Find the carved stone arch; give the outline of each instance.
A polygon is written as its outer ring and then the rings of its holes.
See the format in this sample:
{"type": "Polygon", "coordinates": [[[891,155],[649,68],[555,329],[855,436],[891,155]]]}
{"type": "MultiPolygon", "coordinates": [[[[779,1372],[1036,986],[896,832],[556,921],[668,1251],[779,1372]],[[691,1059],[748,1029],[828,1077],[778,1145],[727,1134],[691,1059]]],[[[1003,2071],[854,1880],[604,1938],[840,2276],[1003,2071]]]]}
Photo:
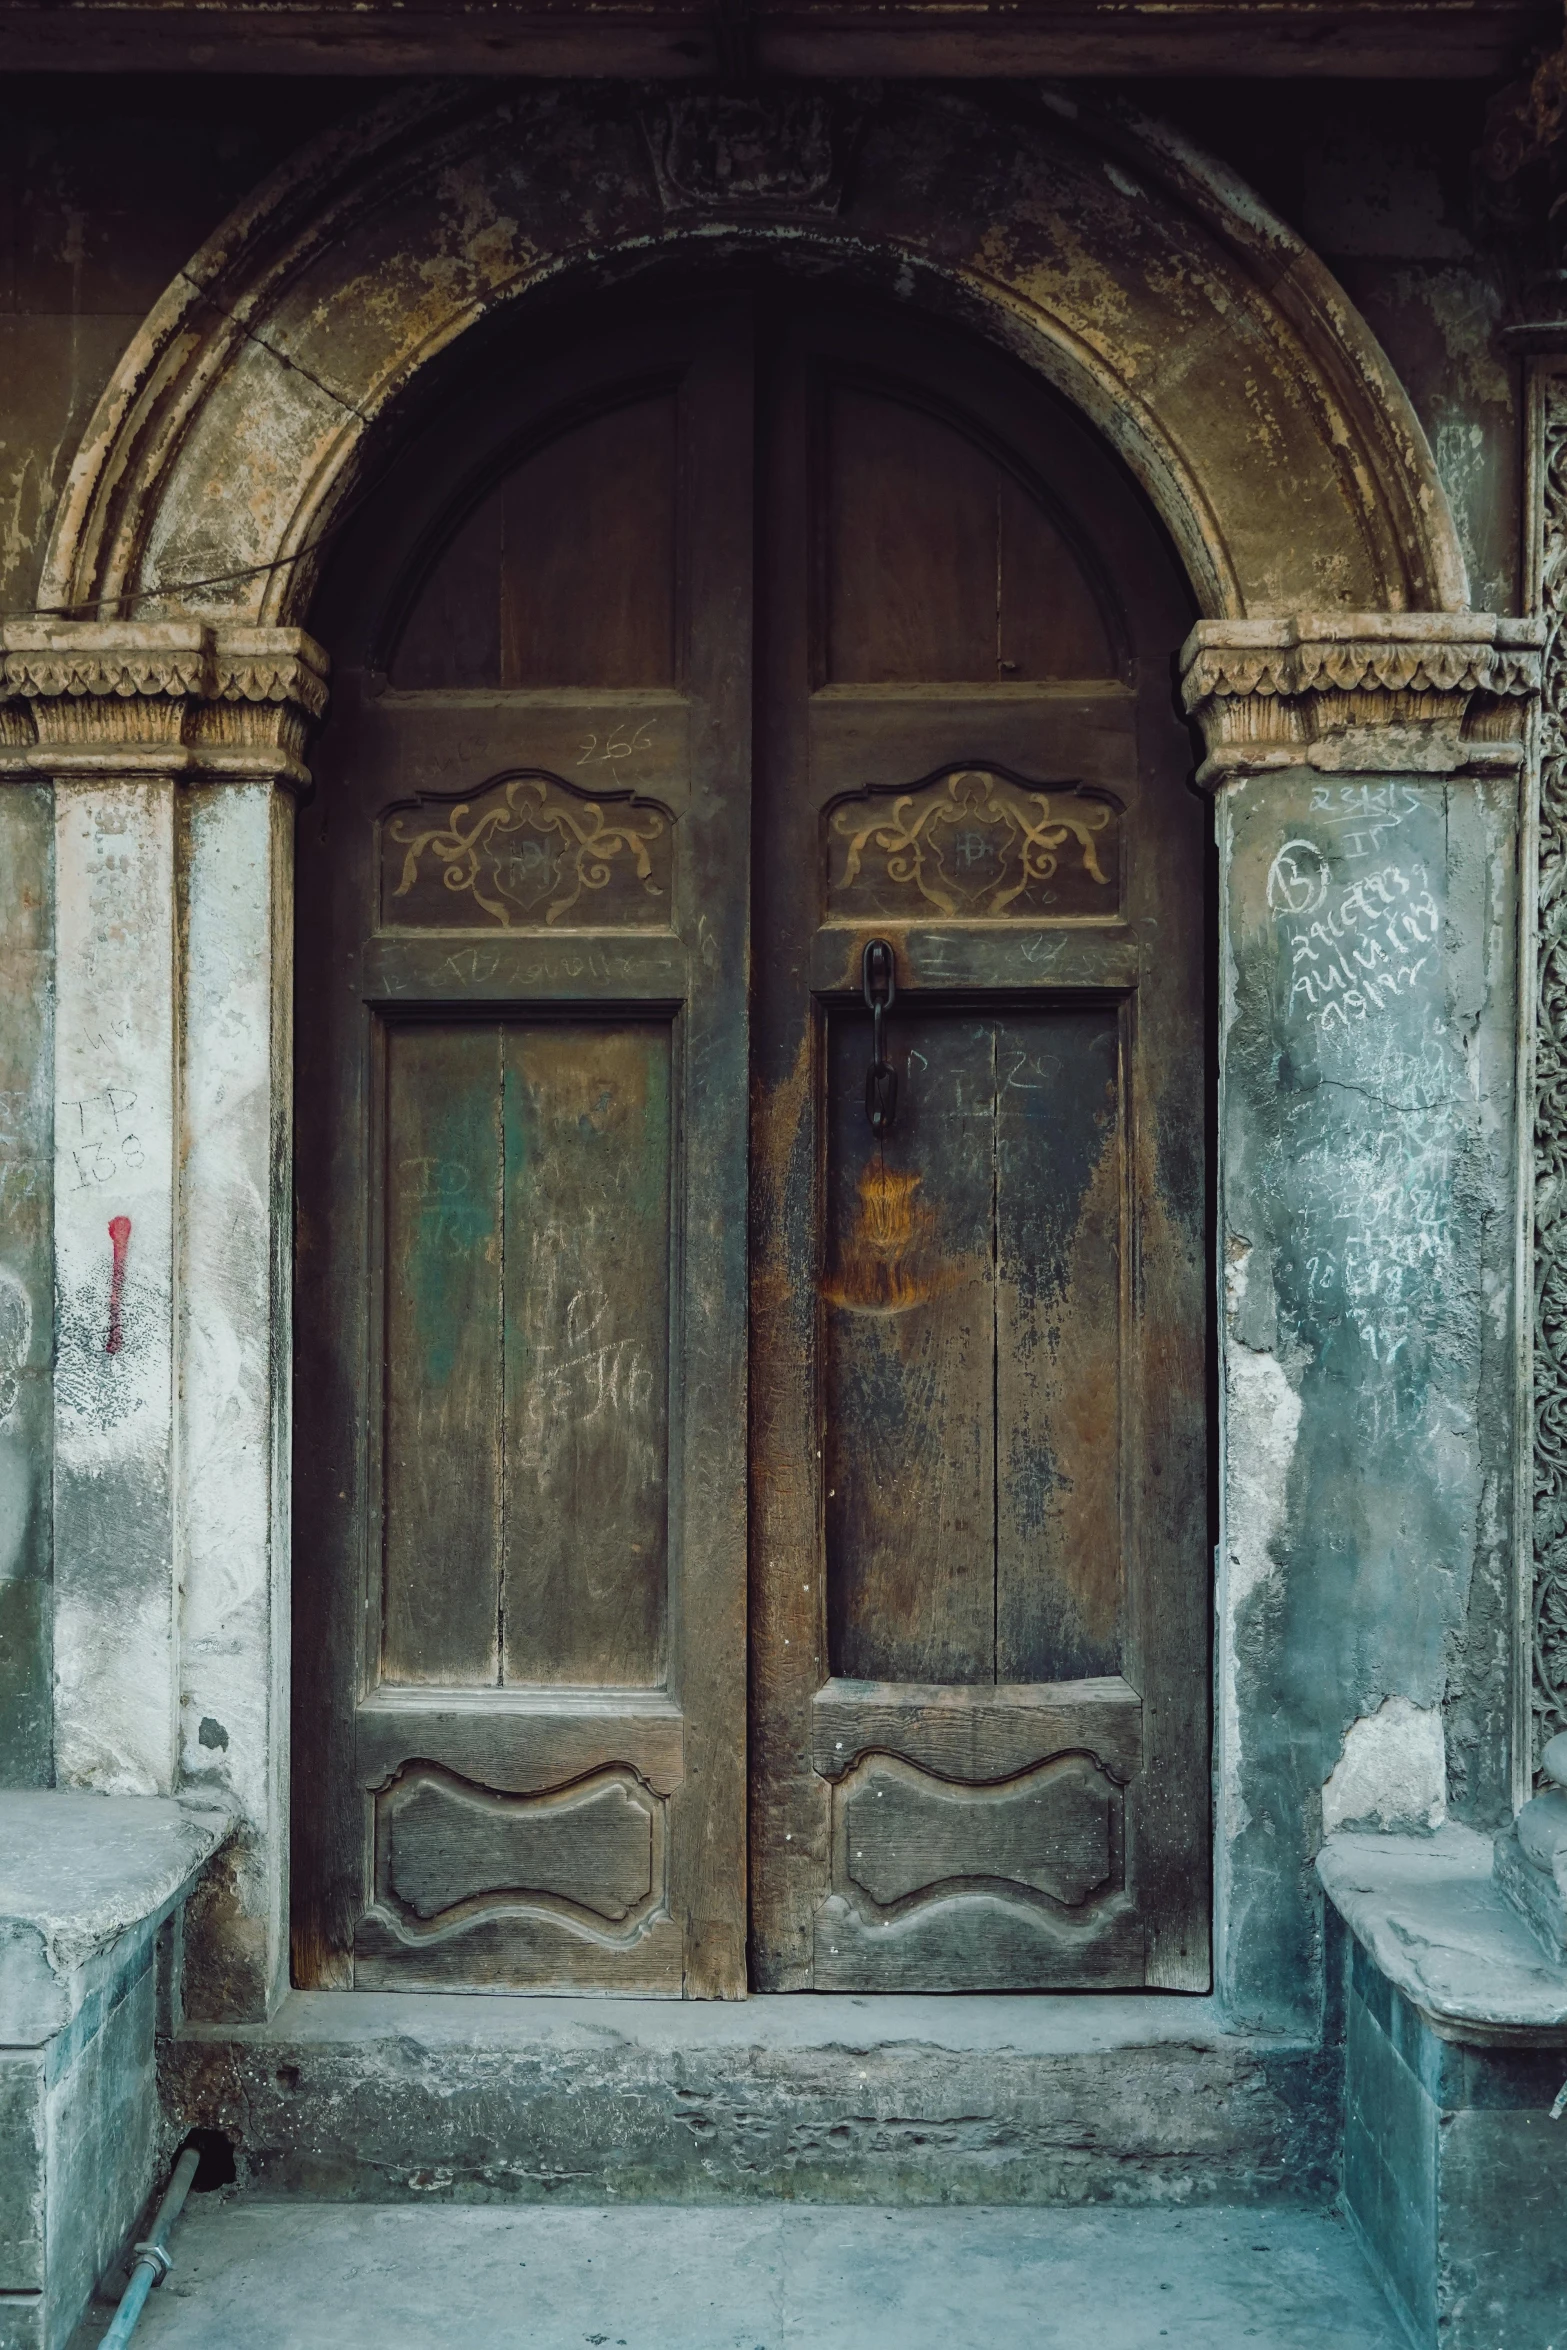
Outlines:
{"type": "Polygon", "coordinates": [[[879,96],[803,91],[774,102],[654,96],[625,85],[521,87],[505,94],[441,84],[402,94],[304,149],[224,224],[174,281],[123,358],[78,452],[51,539],[40,602],[70,617],[143,621],[199,614],[242,624],[297,624],[307,615],[316,547],[362,468],[378,425],[432,358],[488,314],[551,282],[591,284],[714,248],[752,250],[855,277],[964,318],[1039,370],[1099,426],[1142,483],[1171,533],[1205,616],[1464,610],[1467,584],[1452,518],[1422,430],[1377,344],[1325,269],[1246,189],[1180,138],[1120,105],[1089,105],[1048,90],[1001,108],[974,93],[899,85],[879,96]]]}

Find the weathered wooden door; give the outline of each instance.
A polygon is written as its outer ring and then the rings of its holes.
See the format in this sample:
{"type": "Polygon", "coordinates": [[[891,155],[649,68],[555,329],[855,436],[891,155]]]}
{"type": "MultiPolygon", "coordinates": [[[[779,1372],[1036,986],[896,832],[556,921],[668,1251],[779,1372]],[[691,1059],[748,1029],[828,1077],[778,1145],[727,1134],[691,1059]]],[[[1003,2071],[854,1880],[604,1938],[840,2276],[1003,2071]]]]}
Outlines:
{"type": "Polygon", "coordinates": [[[1148,520],[1092,440],[1007,367],[909,325],[802,316],[770,352],[763,446],[766,605],[758,676],[752,1298],[752,1831],[754,1975],[762,1985],[892,1990],[1149,1983],[1190,1989],[1208,1983],[1207,1490],[1203,835],[1168,666],[1187,619],[1179,584],[1148,520]],[[889,948],[897,998],[885,1021],[897,1110],[880,1136],[867,1115],[866,946],[889,948]]]}
{"type": "Polygon", "coordinates": [[[591,342],[554,366],[495,363],[480,392],[415,440],[344,557],[361,584],[335,634],[335,703],[299,845],[299,1119],[295,1969],[303,1982],[556,1984],[730,1995],[744,1988],[745,1279],[752,402],[748,315],[729,310],[591,342]]]}
{"type": "Polygon", "coordinates": [[[1105,453],[1009,362],[897,318],[804,305],[776,289],[620,321],[547,363],[499,350],[482,387],[430,417],[347,541],[325,599],[336,699],[300,841],[295,1972],[303,1982],[518,1984],[732,1993],[755,1987],[923,1988],[1207,1981],[1207,1328],[1202,827],[1168,676],[1187,610],[1159,536],[1105,453]],[[897,1107],[871,1131],[863,964],[872,944],[896,992],[884,1023],[897,1107]]]}

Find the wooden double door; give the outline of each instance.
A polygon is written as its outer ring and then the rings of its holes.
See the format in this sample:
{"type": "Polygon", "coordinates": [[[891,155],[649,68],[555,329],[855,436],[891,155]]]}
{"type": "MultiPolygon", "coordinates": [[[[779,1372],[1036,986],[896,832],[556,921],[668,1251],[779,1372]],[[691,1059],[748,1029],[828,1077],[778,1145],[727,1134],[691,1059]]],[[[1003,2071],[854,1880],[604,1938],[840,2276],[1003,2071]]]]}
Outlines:
{"type": "Polygon", "coordinates": [[[296,1980],[313,1985],[582,1987],[707,1995],[790,1988],[1205,1987],[1208,1979],[1209,1426],[1203,824],[1170,675],[1190,609],[1159,532],[1103,447],[1013,361],[923,320],[754,284],[533,326],[426,417],[346,535],[321,598],[335,690],[298,854],[294,1915],[296,1980]]]}

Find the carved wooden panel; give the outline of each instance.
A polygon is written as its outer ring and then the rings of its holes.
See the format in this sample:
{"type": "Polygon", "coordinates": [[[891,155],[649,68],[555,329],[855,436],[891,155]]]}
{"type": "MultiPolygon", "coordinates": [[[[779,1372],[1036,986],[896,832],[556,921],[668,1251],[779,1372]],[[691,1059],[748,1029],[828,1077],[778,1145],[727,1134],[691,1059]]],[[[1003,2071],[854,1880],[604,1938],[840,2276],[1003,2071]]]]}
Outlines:
{"type": "Polygon", "coordinates": [[[1018,921],[1114,921],[1121,906],[1121,817],[1109,797],[1071,784],[1036,787],[996,770],[971,767],[948,770],[906,791],[871,791],[830,808],[825,819],[827,913],[836,920],[1004,919],[1018,921]]]}
{"type": "Polygon", "coordinates": [[[671,920],[673,836],[669,810],[626,795],[589,796],[543,771],[499,777],[465,800],[429,797],[381,819],[381,919],[384,927],[667,927],[671,920]]]}
{"type": "Polygon", "coordinates": [[[836,1799],[842,1818],[844,1878],[883,1909],[954,1880],[993,1880],[1031,1890],[1066,1908],[1076,1908],[1109,1882],[1114,1864],[1114,1829],[1122,1794],[1089,1757],[1073,1755],[1044,1763],[1019,1778],[999,1785],[965,1786],[935,1777],[896,1757],[872,1756],[847,1776],[836,1799]]]}
{"type": "Polygon", "coordinates": [[[504,1904],[548,1902],[618,1927],[648,1908],[662,1879],[662,1801],[627,1769],[605,1770],[574,1786],[523,1796],[493,1792],[434,1765],[414,1763],[375,1798],[378,1893],[396,1912],[419,1926],[452,1919],[457,1911],[473,1917],[504,1904]]]}

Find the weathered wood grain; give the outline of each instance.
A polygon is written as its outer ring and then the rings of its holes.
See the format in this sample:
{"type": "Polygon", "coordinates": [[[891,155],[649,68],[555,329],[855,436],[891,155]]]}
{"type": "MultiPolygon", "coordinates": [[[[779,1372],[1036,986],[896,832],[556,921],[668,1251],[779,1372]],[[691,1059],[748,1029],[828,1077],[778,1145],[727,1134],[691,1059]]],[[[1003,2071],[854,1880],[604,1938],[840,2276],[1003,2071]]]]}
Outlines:
{"type": "Polygon", "coordinates": [[[960,1786],[924,1773],[900,1759],[876,1755],[857,1767],[834,1795],[842,1841],[843,1878],[884,1909],[944,1885],[991,1877],[1042,1893],[1065,1908],[1077,1908],[1107,1884],[1113,1867],[1112,1829],[1119,1809],[1120,1791],[1085,1757],[1055,1759],[1001,1785],[960,1786]]]}
{"type": "Polygon", "coordinates": [[[832,1670],[855,1679],[991,1682],[995,1671],[994,1032],[985,1017],[902,1014],[888,1033],[901,1088],[896,1125],[883,1146],[870,1135],[863,1105],[872,1025],[865,1011],[833,1014],[828,1045],[826,1260],[823,1282],[827,1596],[832,1670]]]}
{"type": "Polygon", "coordinates": [[[996,1677],[1002,1681],[1056,1682],[1116,1674],[1122,1663],[1121,1622],[1128,1534],[1122,1503],[1123,1397],[1123,1265],[1127,1167],[1121,1076],[1121,1025],[1117,1006],[1055,1006],[1007,1015],[996,1031],[996,1677]]]}
{"type": "Polygon", "coordinates": [[[944,1778],[975,1783],[1007,1779],[1068,1750],[1087,1753],[1123,1785],[1138,1775],[1142,1758],[1142,1700],[1122,1677],[1109,1677],[1056,1684],[990,1684],[968,1687],[830,1679],[816,1694],[811,1707],[811,1757],[813,1770],[824,1779],[838,1779],[864,1755],[877,1751],[900,1757],[944,1778]]]}
{"type": "Polygon", "coordinates": [[[464,1905],[485,1905],[498,1899],[542,1895],[619,1925],[654,1892],[655,1815],[659,1802],[625,1773],[601,1773],[588,1782],[526,1797],[497,1793],[420,1763],[376,1799],[383,1890],[422,1924],[464,1905]]]}
{"type": "Polygon", "coordinates": [[[663,1692],[515,1688],[447,1691],[436,1697],[422,1689],[379,1688],[366,1697],[356,1711],[356,1775],[362,1788],[384,1786],[405,1763],[414,1745],[422,1757],[482,1786],[509,1793],[537,1793],[622,1762],[661,1796],[672,1793],[683,1778],[683,1720],[678,1706],[663,1692]]]}
{"type": "Polygon", "coordinates": [[[468,1684],[498,1679],[502,1493],[500,1032],[494,1024],[390,1022],[385,1032],[384,1581],[380,1674],[392,1682],[468,1684]]]}

